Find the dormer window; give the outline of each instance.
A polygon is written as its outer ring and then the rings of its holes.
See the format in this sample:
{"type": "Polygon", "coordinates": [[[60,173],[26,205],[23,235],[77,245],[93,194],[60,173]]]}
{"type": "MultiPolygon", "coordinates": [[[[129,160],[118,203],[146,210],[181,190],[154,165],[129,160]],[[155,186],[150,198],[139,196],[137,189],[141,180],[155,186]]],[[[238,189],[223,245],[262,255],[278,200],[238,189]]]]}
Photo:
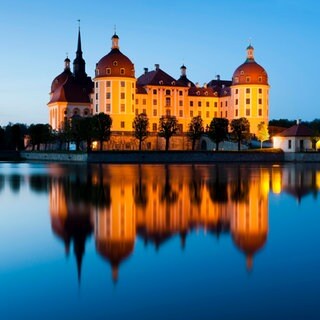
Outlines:
{"type": "Polygon", "coordinates": [[[159,82],[160,85],[163,85],[163,81],[161,79],[159,82]]]}
{"type": "Polygon", "coordinates": [[[260,75],[258,78],[258,82],[262,82],[262,77],[260,75]]]}
{"type": "Polygon", "coordinates": [[[171,84],[174,85],[175,85],[175,81],[172,81],[171,84]]]}
{"type": "Polygon", "coordinates": [[[99,69],[96,69],[96,73],[95,71],[97,77],[98,75],[99,77],[99,69]]]}
{"type": "Polygon", "coordinates": [[[125,75],[125,69],[123,68],[120,69],[120,74],[123,75],[125,75]]]}
{"type": "Polygon", "coordinates": [[[113,66],[118,66],[118,62],[117,61],[113,61],[113,66]]]}
{"type": "Polygon", "coordinates": [[[246,82],[249,83],[250,81],[250,77],[246,77],[246,82]]]}
{"type": "Polygon", "coordinates": [[[240,75],[244,75],[244,71],[242,69],[240,72],[240,75]]]}
{"type": "Polygon", "coordinates": [[[237,83],[239,82],[239,78],[237,77],[236,76],[234,80],[236,84],[237,83]]]}
{"type": "Polygon", "coordinates": [[[200,91],[197,91],[196,94],[197,95],[199,96],[200,95],[200,91]]]}
{"type": "Polygon", "coordinates": [[[106,73],[107,75],[111,75],[111,68],[106,68],[106,73]]]}

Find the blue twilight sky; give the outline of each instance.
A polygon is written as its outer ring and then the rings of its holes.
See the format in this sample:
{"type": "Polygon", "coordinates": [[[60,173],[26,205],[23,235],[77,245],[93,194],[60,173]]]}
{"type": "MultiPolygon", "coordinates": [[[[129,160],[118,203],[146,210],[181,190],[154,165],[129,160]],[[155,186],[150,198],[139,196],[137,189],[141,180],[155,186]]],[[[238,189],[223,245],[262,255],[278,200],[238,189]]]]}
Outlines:
{"type": "Polygon", "coordinates": [[[270,119],[282,118],[311,120],[320,117],[317,83],[320,66],[320,2],[313,0],[230,0],[226,1],[206,0],[181,1],[163,0],[84,1],[58,0],[53,1],[39,0],[2,0],[0,7],[0,39],[1,43],[0,58],[0,125],[6,125],[9,121],[29,124],[48,121],[47,103],[49,98],[50,85],[54,77],[63,71],[63,62],[68,51],[71,61],[75,56],[78,24],[76,19],[81,19],[82,46],[88,75],[93,76],[95,65],[110,49],[114,25],[120,38],[120,49],[135,63],[136,77],[140,76],[144,67],[153,68],[155,63],[159,63],[161,68],[175,78],[179,77],[182,63],[187,66],[188,77],[193,81],[202,84],[211,80],[219,73],[223,79],[231,79],[233,72],[245,59],[245,50],[250,38],[255,49],[255,60],[264,67],[268,73],[271,87],[270,98],[270,119]]]}

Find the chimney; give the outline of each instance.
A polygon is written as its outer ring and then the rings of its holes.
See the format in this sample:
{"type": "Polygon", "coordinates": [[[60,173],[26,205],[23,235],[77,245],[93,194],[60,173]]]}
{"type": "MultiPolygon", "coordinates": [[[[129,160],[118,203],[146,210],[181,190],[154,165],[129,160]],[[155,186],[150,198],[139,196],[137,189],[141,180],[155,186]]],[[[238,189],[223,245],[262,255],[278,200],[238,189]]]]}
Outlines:
{"type": "Polygon", "coordinates": [[[220,75],[216,75],[217,81],[220,81],[220,75]]]}
{"type": "Polygon", "coordinates": [[[144,74],[147,74],[148,72],[148,68],[144,68],[144,74]]]}
{"type": "Polygon", "coordinates": [[[155,64],[155,69],[158,70],[159,70],[160,66],[159,64],[155,64]]]}

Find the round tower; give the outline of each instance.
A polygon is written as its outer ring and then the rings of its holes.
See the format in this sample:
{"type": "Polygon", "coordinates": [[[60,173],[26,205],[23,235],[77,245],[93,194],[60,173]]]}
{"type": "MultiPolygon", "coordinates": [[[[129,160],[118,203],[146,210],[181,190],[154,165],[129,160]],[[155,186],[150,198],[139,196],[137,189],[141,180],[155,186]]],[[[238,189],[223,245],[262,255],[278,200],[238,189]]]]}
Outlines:
{"type": "Polygon", "coordinates": [[[250,123],[250,132],[254,134],[258,133],[258,124],[262,122],[268,124],[269,118],[269,92],[268,75],[264,68],[255,61],[254,54],[254,47],[250,44],[247,48],[247,56],[245,62],[238,67],[235,71],[232,78],[231,94],[233,109],[233,118],[239,118],[244,117],[248,119],[250,123]]]}

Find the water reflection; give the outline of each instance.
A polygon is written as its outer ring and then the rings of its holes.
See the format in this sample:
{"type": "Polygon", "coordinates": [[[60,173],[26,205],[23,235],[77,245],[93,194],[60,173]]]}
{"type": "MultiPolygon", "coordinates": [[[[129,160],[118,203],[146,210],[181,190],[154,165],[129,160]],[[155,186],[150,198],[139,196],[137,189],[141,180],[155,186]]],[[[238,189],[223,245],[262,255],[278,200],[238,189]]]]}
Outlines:
{"type": "Polygon", "coordinates": [[[113,281],[117,281],[122,262],[133,254],[136,237],[141,237],[146,245],[151,243],[158,251],[166,241],[175,236],[180,236],[182,250],[187,246],[188,233],[200,229],[217,236],[223,233],[230,236],[236,248],[244,254],[247,271],[252,269],[255,254],[266,245],[268,233],[268,200],[270,192],[277,194],[284,192],[295,197],[300,204],[304,196],[310,194],[316,197],[320,188],[320,167],[304,165],[277,166],[217,165],[193,165],[189,166],[169,165],[165,166],[137,165],[110,166],[106,165],[48,165],[48,172],[26,175],[15,173],[0,176],[0,191],[5,188],[6,180],[12,193],[19,192],[22,185],[27,184],[34,193],[48,193],[52,231],[64,244],[66,255],[73,248],[78,270],[78,279],[81,280],[81,266],[85,251],[86,240],[93,235],[97,253],[110,263],[113,281]]]}

